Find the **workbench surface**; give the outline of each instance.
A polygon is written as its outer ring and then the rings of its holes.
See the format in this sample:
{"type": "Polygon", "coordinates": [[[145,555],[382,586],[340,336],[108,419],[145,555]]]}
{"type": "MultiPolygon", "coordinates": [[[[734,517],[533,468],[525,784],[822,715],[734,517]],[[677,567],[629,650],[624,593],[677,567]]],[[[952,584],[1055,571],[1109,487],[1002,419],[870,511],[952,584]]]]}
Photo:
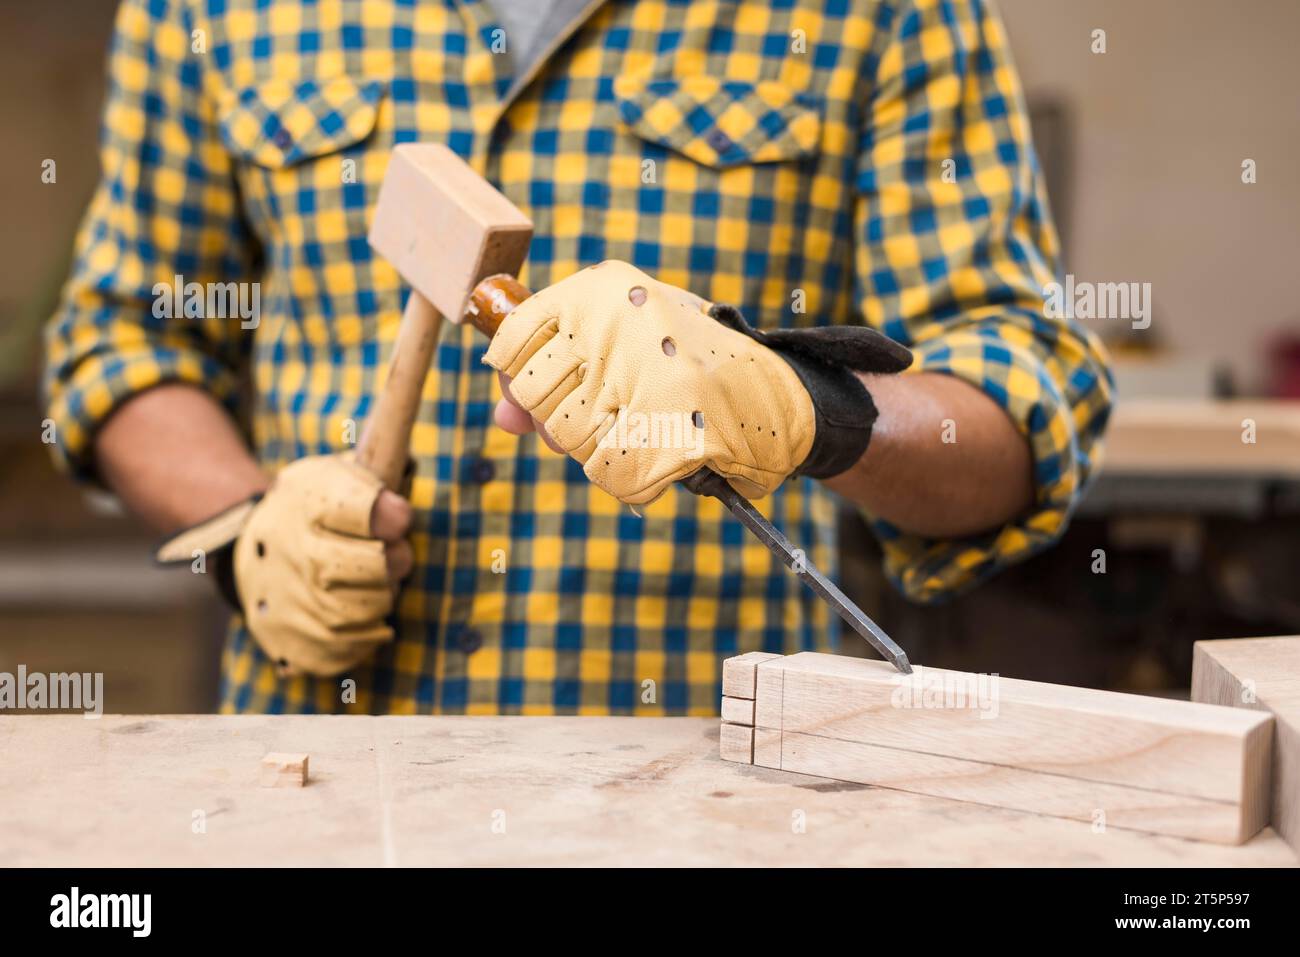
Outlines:
{"type": "Polygon", "coordinates": [[[54,715],[0,717],[0,865],[765,865],[1296,865],[1296,855],[1269,829],[1237,848],[1109,829],[1101,834],[1080,823],[724,762],[718,756],[718,719],[648,718],[106,716],[99,719],[54,715]],[[259,760],[272,751],[309,753],[311,781],[306,788],[261,788],[259,760]]]}

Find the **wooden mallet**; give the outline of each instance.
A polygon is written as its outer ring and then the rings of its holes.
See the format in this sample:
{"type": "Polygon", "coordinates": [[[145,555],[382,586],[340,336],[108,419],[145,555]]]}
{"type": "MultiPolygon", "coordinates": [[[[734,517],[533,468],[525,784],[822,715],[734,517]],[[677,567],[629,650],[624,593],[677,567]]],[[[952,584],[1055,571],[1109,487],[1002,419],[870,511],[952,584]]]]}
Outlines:
{"type": "MultiPolygon", "coordinates": [[[[359,460],[393,489],[398,489],[408,460],[410,437],[441,320],[439,309],[455,322],[468,321],[491,339],[506,316],[530,294],[514,277],[524,259],[532,232],[532,222],[448,148],[436,145],[402,145],[396,149],[379,198],[370,236],[371,245],[394,265],[413,288],[403,319],[385,387],[357,449],[359,460]]],[[[912,672],[905,652],[791,544],[789,540],[718,474],[704,467],[680,483],[692,493],[718,498],[742,523],[854,629],[902,673],[912,672]]]]}
{"type": "Polygon", "coordinates": [[[440,144],[405,144],[396,146],[378,198],[369,236],[371,246],[393,265],[412,288],[398,332],[386,380],[357,446],[357,460],[395,491],[400,487],[409,457],[410,438],[444,315],[454,323],[468,321],[491,338],[503,318],[529,293],[514,279],[525,259],[533,231],[533,222],[450,149],[440,144]]]}

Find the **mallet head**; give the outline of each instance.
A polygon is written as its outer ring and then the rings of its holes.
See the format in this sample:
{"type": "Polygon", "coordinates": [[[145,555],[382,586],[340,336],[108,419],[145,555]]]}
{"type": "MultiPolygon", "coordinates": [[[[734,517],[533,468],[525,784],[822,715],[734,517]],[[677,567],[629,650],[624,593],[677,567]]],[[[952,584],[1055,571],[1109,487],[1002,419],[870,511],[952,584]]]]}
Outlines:
{"type": "Polygon", "coordinates": [[[472,291],[483,278],[502,273],[516,276],[526,257],[533,230],[532,221],[450,149],[442,144],[402,144],[395,148],[377,201],[369,237],[370,245],[396,268],[403,278],[447,319],[461,323],[472,291]]]}

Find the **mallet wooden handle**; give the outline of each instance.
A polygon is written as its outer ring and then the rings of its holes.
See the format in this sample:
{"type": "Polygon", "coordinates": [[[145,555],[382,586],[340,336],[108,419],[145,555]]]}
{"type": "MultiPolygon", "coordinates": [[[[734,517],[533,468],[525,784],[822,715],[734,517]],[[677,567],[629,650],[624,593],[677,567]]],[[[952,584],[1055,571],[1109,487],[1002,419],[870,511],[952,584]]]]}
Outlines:
{"type": "Polygon", "coordinates": [[[387,488],[399,491],[409,458],[410,436],[422,399],[425,381],[433,354],[436,348],[443,317],[423,295],[412,290],[404,311],[384,386],[370,415],[357,447],[357,461],[382,480],[387,488]]]}
{"type": "MultiPolygon", "coordinates": [[[[367,422],[357,449],[357,461],[382,480],[387,488],[399,491],[409,458],[411,433],[422,401],[426,378],[439,337],[442,315],[420,294],[412,290],[403,315],[384,387],[367,422]]],[[[531,293],[510,275],[500,274],[482,280],[471,295],[464,319],[491,339],[507,315],[531,293]]]]}

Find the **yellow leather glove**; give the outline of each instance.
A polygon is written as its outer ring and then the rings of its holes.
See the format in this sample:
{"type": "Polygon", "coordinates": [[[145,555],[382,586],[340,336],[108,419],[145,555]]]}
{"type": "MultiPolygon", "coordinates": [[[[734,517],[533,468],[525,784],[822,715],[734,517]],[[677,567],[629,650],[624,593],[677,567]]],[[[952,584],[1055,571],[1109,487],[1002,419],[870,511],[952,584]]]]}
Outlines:
{"type": "Polygon", "coordinates": [[[527,299],[502,322],[483,361],[509,378],[511,398],[542,424],[554,442],[584,465],[585,475],[616,498],[634,506],[654,501],[672,484],[708,466],[748,499],[762,498],[795,473],[824,478],[846,470],[865,452],[876,410],[864,385],[850,370],[896,373],[910,364],[910,352],[868,327],[765,331],[751,329],[737,311],[660,282],[625,262],[607,261],[577,273],[527,299]]]}
{"type": "Polygon", "coordinates": [[[287,465],[260,499],[241,504],[172,538],[157,553],[160,562],[190,562],[197,548],[211,554],[233,545],[232,561],[234,586],[249,632],[285,675],[300,672],[324,676],[336,675],[358,665],[394,635],[385,620],[393,605],[394,592],[386,566],[384,541],[371,537],[371,513],[383,483],[347,455],[311,456],[287,465]]]}

